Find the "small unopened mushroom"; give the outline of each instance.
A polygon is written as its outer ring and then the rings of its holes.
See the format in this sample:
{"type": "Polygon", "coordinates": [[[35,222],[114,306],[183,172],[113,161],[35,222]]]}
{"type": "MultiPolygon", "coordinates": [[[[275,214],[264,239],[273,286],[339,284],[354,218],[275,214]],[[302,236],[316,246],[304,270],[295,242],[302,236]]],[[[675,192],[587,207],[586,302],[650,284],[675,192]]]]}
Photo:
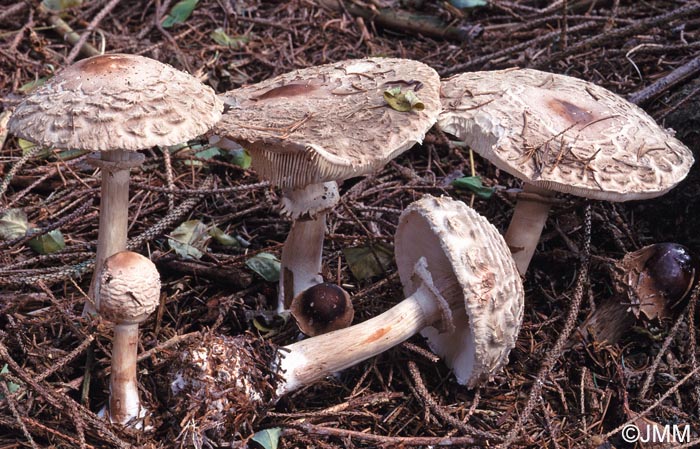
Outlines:
{"type": "Polygon", "coordinates": [[[668,131],[660,127],[643,110],[617,95],[597,85],[571,77],[528,69],[466,73],[444,80],[441,91],[443,108],[437,124],[444,131],[457,137],[499,168],[524,181],[525,194],[519,198],[505,237],[521,274],[525,273],[534,252],[556,191],[598,200],[623,201],[647,199],[663,195],[684,179],[693,163],[692,152],[668,131]]]}
{"type": "Polygon", "coordinates": [[[627,254],[614,267],[613,287],[616,293],[613,297],[604,300],[580,327],[579,333],[581,337],[592,336],[595,341],[615,344],[638,319],[666,321],[675,317],[683,310],[689,299],[691,291],[697,283],[700,276],[700,260],[685,247],[674,243],[660,243],[647,246],[627,254]]]}
{"type": "MultiPolygon", "coordinates": [[[[350,327],[300,341],[275,350],[240,350],[251,345],[242,338],[217,337],[184,352],[172,390],[185,401],[195,397],[202,410],[228,410],[228,415],[234,415],[235,401],[245,397],[244,406],[250,408],[250,399],[272,400],[383,352],[422,331],[428,337],[431,347],[439,353],[453,370],[458,383],[472,387],[492,377],[505,365],[521,325],[524,299],[522,283],[503,238],[487,220],[461,202],[450,199],[427,196],[408,207],[401,216],[395,239],[396,261],[407,298],[380,315],[350,327]],[[245,368],[259,370],[259,361],[267,353],[270,375],[256,379],[247,379],[242,375],[230,374],[233,365],[240,374],[246,374],[245,368]],[[235,357],[238,353],[251,359],[226,360],[223,353],[235,357]],[[229,373],[222,378],[219,373],[222,369],[229,373]]],[[[212,420],[227,420],[224,414],[201,415],[203,427],[212,420]]]]}
{"type": "Polygon", "coordinates": [[[340,62],[293,71],[256,84],[229,91],[223,95],[227,110],[213,131],[212,141],[221,146],[226,146],[226,139],[235,141],[251,153],[253,167],[259,175],[282,188],[282,210],[294,220],[282,252],[278,307],[279,311],[287,310],[293,298],[305,289],[321,282],[322,251],[326,224],[325,215],[339,200],[337,181],[378,171],[390,160],[420,142],[436,120],[440,109],[439,92],[439,77],[435,70],[418,61],[392,58],[368,58],[340,62]],[[395,110],[385,101],[384,93],[393,88],[409,91],[419,97],[421,107],[406,111],[395,110]]]}
{"type": "Polygon", "coordinates": [[[106,411],[111,421],[122,424],[126,424],[133,420],[145,417],[145,409],[140,405],[137,380],[137,354],[139,337],[138,328],[158,306],[161,284],[159,274],[155,266],[148,258],[130,251],[121,251],[107,258],[96,284],[96,311],[106,320],[114,323],[109,404],[106,411]]]}
{"type": "MultiPolygon", "coordinates": [[[[21,103],[15,110],[9,123],[9,131],[22,138],[49,148],[89,150],[99,152],[99,157],[91,161],[101,169],[101,199],[95,267],[88,296],[94,301],[94,286],[104,260],[111,255],[126,248],[127,236],[130,168],[140,166],[145,157],[136,150],[181,143],[205,133],[221,116],[223,104],[216,96],[213,90],[192,76],[160,62],[143,56],[124,54],[107,54],[84,59],[60,71],[21,103]]],[[[85,310],[92,311],[92,307],[88,305],[85,310]]]]}
{"type": "Polygon", "coordinates": [[[330,283],[322,283],[313,286],[303,291],[293,299],[290,310],[300,329],[306,335],[313,336],[322,334],[350,326],[354,315],[354,308],[348,293],[338,285],[330,283]]]}

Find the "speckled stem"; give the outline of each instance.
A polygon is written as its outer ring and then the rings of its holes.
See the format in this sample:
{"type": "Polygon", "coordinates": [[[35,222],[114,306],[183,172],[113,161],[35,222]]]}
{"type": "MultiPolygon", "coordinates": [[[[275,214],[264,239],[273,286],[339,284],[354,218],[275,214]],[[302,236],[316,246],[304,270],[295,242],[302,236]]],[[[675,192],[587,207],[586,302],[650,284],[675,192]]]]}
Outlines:
{"type": "Polygon", "coordinates": [[[98,235],[95,266],[90,285],[88,296],[93,303],[86,302],[82,315],[95,314],[94,301],[94,294],[96,279],[102,269],[105,259],[113,254],[126,249],[128,221],[129,189],[130,172],[129,168],[123,168],[123,163],[131,161],[134,157],[134,152],[118,150],[101,153],[101,196],[98,235]],[[112,168],[110,162],[115,163],[112,168]]]}
{"type": "Polygon", "coordinates": [[[279,352],[284,355],[279,364],[279,370],[284,380],[276,391],[279,397],[331,374],[342,370],[381,353],[406,340],[428,326],[436,323],[442,316],[435,297],[424,284],[415,293],[387,311],[373,318],[350,327],[300,341],[284,347],[279,352]]]}
{"type": "Polygon", "coordinates": [[[112,350],[112,360],[110,380],[109,414],[112,422],[123,424],[139,416],[141,410],[138,392],[137,375],[138,324],[124,324],[122,325],[115,325],[112,350]]]}
{"type": "Polygon", "coordinates": [[[292,299],[298,294],[310,287],[324,281],[321,275],[323,245],[326,227],[326,212],[319,212],[314,219],[303,219],[295,220],[289,233],[282,251],[279,291],[278,313],[287,310],[291,304],[292,299]]]}
{"type": "Polygon", "coordinates": [[[546,222],[551,205],[547,197],[553,197],[556,193],[528,184],[524,184],[524,192],[536,194],[529,197],[519,199],[517,203],[508,229],[505,236],[505,241],[510,248],[519,273],[522,275],[526,272],[535,250],[546,222]],[[539,201],[538,196],[543,198],[539,201]]]}

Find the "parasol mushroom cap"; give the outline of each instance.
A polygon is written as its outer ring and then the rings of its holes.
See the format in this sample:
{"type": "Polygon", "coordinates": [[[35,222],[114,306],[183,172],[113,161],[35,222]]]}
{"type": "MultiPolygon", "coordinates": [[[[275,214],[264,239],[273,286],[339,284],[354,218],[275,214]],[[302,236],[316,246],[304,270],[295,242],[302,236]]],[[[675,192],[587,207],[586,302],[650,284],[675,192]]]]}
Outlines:
{"type": "Polygon", "coordinates": [[[420,142],[427,131],[436,122],[440,109],[439,91],[440,85],[439,76],[431,67],[413,60],[390,58],[368,58],[340,62],[293,71],[253,85],[230,91],[223,95],[227,108],[221,120],[213,130],[213,134],[230,139],[242,145],[251,153],[253,168],[264,178],[281,187],[295,189],[314,184],[368,174],[379,169],[388,161],[420,142]],[[399,87],[404,91],[412,90],[425,107],[402,112],[391,108],[384,99],[384,92],[393,87],[399,87]]]}
{"type": "Polygon", "coordinates": [[[190,75],[158,61],[143,56],[124,54],[107,54],[84,59],[62,70],[17,107],[9,123],[9,130],[15,135],[43,146],[101,151],[120,150],[137,150],[159,145],[174,145],[205,133],[221,116],[223,104],[212,89],[190,75]]]}
{"type": "Polygon", "coordinates": [[[652,198],[666,193],[685,177],[694,161],[691,151],[668,131],[662,128],[640,108],[617,95],[599,86],[576,78],[529,69],[513,69],[498,71],[465,73],[444,80],[442,87],[443,110],[438,121],[440,129],[464,141],[475,151],[503,170],[531,184],[547,189],[599,200],[622,201],[652,198]]]}
{"type": "Polygon", "coordinates": [[[521,280],[508,248],[498,230],[483,217],[463,203],[446,197],[438,198],[429,195],[413,203],[402,213],[395,237],[395,257],[405,296],[410,296],[419,288],[420,282],[413,276],[414,268],[421,258],[425,259],[434,286],[449,303],[460,306],[452,311],[452,331],[440,332],[436,327],[428,327],[422,332],[433,351],[445,358],[446,364],[452,368],[458,382],[472,387],[490,377],[507,363],[508,354],[514,346],[523,318],[524,293],[521,280]]]}
{"type": "Polygon", "coordinates": [[[306,289],[294,298],[290,307],[290,311],[302,332],[309,336],[315,336],[350,326],[354,316],[354,308],[349,294],[338,285],[330,283],[321,283],[306,289]]]}
{"type": "Polygon", "coordinates": [[[121,324],[137,324],[143,321],[156,309],[159,304],[161,284],[159,274],[153,262],[140,254],[129,251],[123,251],[114,254],[106,259],[96,285],[96,308],[102,317],[114,323],[121,324]]]}

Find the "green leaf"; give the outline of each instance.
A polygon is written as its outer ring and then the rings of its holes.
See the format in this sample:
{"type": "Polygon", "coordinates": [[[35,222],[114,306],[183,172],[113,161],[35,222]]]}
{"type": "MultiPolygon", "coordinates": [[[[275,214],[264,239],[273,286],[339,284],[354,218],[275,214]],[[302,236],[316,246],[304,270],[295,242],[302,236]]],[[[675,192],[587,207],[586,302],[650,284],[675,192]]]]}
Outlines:
{"type": "Polygon", "coordinates": [[[240,242],[234,237],[226,233],[218,227],[216,225],[208,231],[210,236],[214,238],[218,243],[224,246],[241,247],[240,242]]]}
{"type": "Polygon", "coordinates": [[[39,235],[26,242],[35,252],[42,255],[54,253],[65,248],[65,243],[64,238],[60,230],[56,229],[45,234],[39,235]]]}
{"type": "Polygon", "coordinates": [[[250,440],[252,442],[256,443],[260,448],[265,449],[277,449],[280,435],[281,435],[281,428],[277,427],[263,430],[256,432],[250,440]]]}
{"type": "Polygon", "coordinates": [[[229,159],[231,163],[240,167],[244,169],[248,169],[251,165],[252,159],[249,153],[243,148],[238,149],[234,150],[227,150],[227,159],[229,159]]]}
{"type": "Polygon", "coordinates": [[[409,112],[413,110],[419,111],[424,109],[425,105],[424,104],[411,89],[404,91],[399,87],[393,87],[384,91],[383,95],[385,100],[391,108],[400,112],[409,112]]]}
{"type": "Polygon", "coordinates": [[[365,280],[377,276],[383,275],[391,264],[393,259],[393,252],[388,246],[381,244],[375,244],[375,245],[355,247],[347,247],[343,249],[344,256],[353,275],[357,280],[365,280]]]}
{"type": "Polygon", "coordinates": [[[210,36],[217,44],[235,49],[239,49],[249,42],[249,37],[245,36],[237,36],[232,38],[227,34],[223,28],[219,27],[214,30],[210,35],[210,36]]]}
{"type": "Polygon", "coordinates": [[[206,226],[199,220],[189,220],[179,225],[170,235],[168,241],[170,248],[174,250],[178,255],[184,259],[200,259],[203,255],[203,250],[209,237],[206,226]]]}
{"type": "Polygon", "coordinates": [[[7,240],[12,240],[26,235],[26,233],[29,228],[29,224],[25,212],[20,209],[8,209],[0,218],[0,238],[7,240]]]}
{"type": "Polygon", "coordinates": [[[273,255],[269,253],[262,252],[247,260],[245,263],[250,269],[259,275],[268,282],[277,282],[279,281],[281,265],[279,260],[273,255]]]}
{"type": "Polygon", "coordinates": [[[467,8],[471,8],[481,6],[485,6],[488,4],[487,0],[450,0],[450,3],[454,6],[461,9],[467,8]]]}
{"type": "MultiPolygon", "coordinates": [[[[204,150],[199,151],[194,154],[195,157],[201,159],[208,160],[220,155],[222,155],[222,150],[217,147],[210,147],[204,150]]],[[[190,166],[201,166],[202,162],[198,160],[185,160],[183,164],[190,166]]]]}
{"type": "Polygon", "coordinates": [[[29,93],[41,86],[45,83],[48,78],[49,77],[41,77],[37,79],[26,83],[21,86],[18,90],[21,92],[25,93],[29,93]]]}
{"type": "MultiPolygon", "coordinates": [[[[7,380],[6,384],[8,388],[9,393],[15,393],[20,387],[19,385],[13,382],[7,380]]],[[[0,375],[6,374],[9,373],[8,365],[6,363],[0,370],[0,375]]],[[[4,395],[0,393],[0,400],[4,399],[4,395]]]]}
{"type": "Polygon", "coordinates": [[[452,181],[452,185],[457,188],[461,188],[466,189],[471,191],[481,198],[488,199],[493,195],[494,189],[489,187],[483,186],[480,176],[468,176],[456,179],[452,181]]]}
{"type": "Polygon", "coordinates": [[[177,24],[182,23],[187,20],[195,8],[198,3],[198,0],[182,0],[175,4],[171,9],[168,15],[161,24],[165,28],[169,28],[177,24]]]}

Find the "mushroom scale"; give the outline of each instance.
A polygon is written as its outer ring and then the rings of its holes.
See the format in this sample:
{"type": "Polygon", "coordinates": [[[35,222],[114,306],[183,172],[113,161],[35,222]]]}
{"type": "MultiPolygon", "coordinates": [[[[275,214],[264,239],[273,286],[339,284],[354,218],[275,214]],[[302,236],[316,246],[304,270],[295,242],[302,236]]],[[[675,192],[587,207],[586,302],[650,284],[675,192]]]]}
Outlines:
{"type": "Polygon", "coordinates": [[[339,62],[292,71],[253,85],[229,91],[223,95],[227,109],[212,133],[235,141],[251,152],[253,168],[263,177],[283,188],[297,189],[312,184],[340,180],[367,174],[380,168],[388,161],[420,142],[427,131],[436,121],[440,110],[439,91],[440,83],[438,74],[430,67],[417,61],[392,58],[367,58],[339,62]],[[383,97],[384,91],[392,87],[413,90],[424,104],[424,109],[400,112],[389,107],[383,97]]]}
{"type": "Polygon", "coordinates": [[[16,108],[9,124],[9,131],[22,138],[46,147],[64,149],[82,149],[95,151],[124,150],[137,150],[160,145],[173,145],[203,134],[220,118],[223,106],[213,90],[192,76],[160,62],[143,56],[124,54],[106,54],[85,59],[65,68],[39,88],[16,108]]]}
{"type": "Polygon", "coordinates": [[[604,88],[576,78],[529,69],[506,70],[465,73],[443,80],[441,95],[443,108],[437,124],[442,130],[457,137],[498,167],[530,184],[547,189],[601,200],[624,201],[658,197],[671,189],[686,176],[693,163],[692,152],[668,131],[662,128],[642,109],[604,88]]]}

